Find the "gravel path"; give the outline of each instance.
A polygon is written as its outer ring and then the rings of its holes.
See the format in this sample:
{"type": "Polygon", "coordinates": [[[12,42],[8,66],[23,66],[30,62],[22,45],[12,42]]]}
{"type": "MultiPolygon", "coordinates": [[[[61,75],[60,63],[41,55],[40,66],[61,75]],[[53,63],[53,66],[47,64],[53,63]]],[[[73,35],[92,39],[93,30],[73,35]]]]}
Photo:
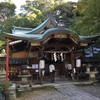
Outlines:
{"type": "MultiPolygon", "coordinates": [[[[68,96],[69,95],[65,95],[60,92],[56,90],[54,90],[52,91],[42,92],[37,95],[35,95],[30,98],[26,98],[23,100],[70,100],[68,96]]],[[[100,99],[100,86],[97,86],[90,85],[86,86],[77,86],[76,89],[76,93],[75,91],[76,95],[78,93],[78,89],[81,91],[81,90],[86,92],[82,92],[83,93],[87,92],[85,93],[88,94],[86,93],[92,94],[89,96],[93,97],[92,96],[96,96],[94,98],[96,97],[98,98],[94,100],[99,100],[100,100],[99,97],[100,99]]],[[[65,86],[65,90],[68,89],[68,91],[71,90],[67,88],[69,88],[71,88],[69,86],[65,85],[64,88],[65,86]]],[[[77,95],[77,100],[84,100],[80,98],[79,99],[80,95],[79,94],[79,98],[77,95]]],[[[72,100],[76,100],[75,97],[74,99],[70,99],[72,100]]],[[[75,87],[73,85],[72,90],[73,88],[73,86],[75,90],[75,87]]],[[[92,99],[87,99],[87,100],[91,100],[92,99]]],[[[17,99],[15,100],[19,100],[21,99],[17,99]]],[[[72,91],[73,93],[75,92],[73,91],[72,91]]],[[[91,98],[93,99],[93,100],[95,99],[91,98]]],[[[85,97],[85,94],[84,95],[85,97]]]]}
{"type": "Polygon", "coordinates": [[[48,92],[40,93],[40,95],[35,97],[35,98],[32,99],[32,98],[29,100],[69,100],[67,97],[67,96],[62,95],[60,92],[56,91],[51,91],[53,92],[48,92]]]}

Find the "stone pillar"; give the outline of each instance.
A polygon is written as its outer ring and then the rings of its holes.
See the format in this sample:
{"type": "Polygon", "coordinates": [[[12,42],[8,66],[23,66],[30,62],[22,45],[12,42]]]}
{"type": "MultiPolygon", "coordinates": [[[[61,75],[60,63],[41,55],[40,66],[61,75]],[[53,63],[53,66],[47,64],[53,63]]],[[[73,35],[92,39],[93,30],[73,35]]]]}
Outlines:
{"type": "Polygon", "coordinates": [[[90,72],[90,67],[87,66],[86,69],[87,72],[90,72]]]}
{"type": "Polygon", "coordinates": [[[97,68],[95,66],[94,71],[97,72],[97,68]]]}

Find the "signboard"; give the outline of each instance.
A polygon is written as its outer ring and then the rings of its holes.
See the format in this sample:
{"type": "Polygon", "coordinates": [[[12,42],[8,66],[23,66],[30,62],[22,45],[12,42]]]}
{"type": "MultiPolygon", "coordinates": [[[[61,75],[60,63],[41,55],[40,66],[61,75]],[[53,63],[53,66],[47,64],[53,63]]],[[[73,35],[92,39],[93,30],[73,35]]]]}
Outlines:
{"type": "Polygon", "coordinates": [[[32,64],[32,69],[38,69],[38,64],[32,64]]]}
{"type": "Polygon", "coordinates": [[[71,70],[72,69],[72,65],[70,64],[68,64],[68,70],[71,70]]]}

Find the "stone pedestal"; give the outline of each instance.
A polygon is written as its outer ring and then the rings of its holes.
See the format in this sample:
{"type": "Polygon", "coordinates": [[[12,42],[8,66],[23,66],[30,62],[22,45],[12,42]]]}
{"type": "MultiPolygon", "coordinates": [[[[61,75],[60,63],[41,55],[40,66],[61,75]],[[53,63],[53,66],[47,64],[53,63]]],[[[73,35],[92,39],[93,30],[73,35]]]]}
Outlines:
{"type": "Polygon", "coordinates": [[[95,81],[96,79],[95,75],[100,72],[96,71],[93,71],[91,72],[84,72],[88,74],[89,74],[89,78],[91,81],[95,81]]]}
{"type": "Polygon", "coordinates": [[[91,71],[90,67],[91,69],[91,66],[90,65],[86,67],[86,72],[85,73],[89,74],[89,80],[93,81],[97,80],[96,79],[95,75],[98,73],[100,72],[98,72],[96,67],[94,67],[94,71],[91,71]]]}
{"type": "Polygon", "coordinates": [[[31,77],[31,74],[27,75],[18,75],[18,77],[20,77],[22,82],[24,83],[28,83],[28,78],[31,77]]]}
{"type": "Polygon", "coordinates": [[[90,67],[87,67],[86,70],[88,72],[90,72],[90,67]]]}

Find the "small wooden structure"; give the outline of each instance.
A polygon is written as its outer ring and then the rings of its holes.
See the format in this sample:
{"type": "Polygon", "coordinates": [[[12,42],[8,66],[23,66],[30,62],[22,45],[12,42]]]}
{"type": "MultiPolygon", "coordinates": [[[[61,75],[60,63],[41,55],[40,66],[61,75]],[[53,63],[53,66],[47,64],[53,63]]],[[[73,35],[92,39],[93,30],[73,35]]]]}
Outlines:
{"type": "Polygon", "coordinates": [[[84,57],[84,52],[85,54],[84,48],[88,46],[93,44],[100,36],[100,35],[90,36],[81,36],[79,35],[75,32],[67,28],[63,21],[61,20],[57,22],[53,16],[52,15],[48,15],[50,16],[41,24],[35,28],[30,28],[16,27],[15,25],[12,31],[12,34],[8,33],[4,33],[6,39],[8,39],[9,53],[8,55],[9,59],[8,66],[9,72],[9,80],[21,80],[21,78],[17,76],[19,75],[18,68],[22,65],[27,65],[31,67],[35,67],[30,71],[31,77],[31,79],[37,79],[37,77],[41,77],[41,72],[39,69],[40,65],[39,64],[40,60],[44,60],[45,62],[45,69],[44,67],[45,73],[45,78],[49,79],[49,67],[48,69],[49,64],[53,63],[55,66],[57,71],[56,73],[56,77],[60,76],[71,77],[72,77],[73,80],[76,79],[77,75],[76,59],[79,57],[84,57]]]}

